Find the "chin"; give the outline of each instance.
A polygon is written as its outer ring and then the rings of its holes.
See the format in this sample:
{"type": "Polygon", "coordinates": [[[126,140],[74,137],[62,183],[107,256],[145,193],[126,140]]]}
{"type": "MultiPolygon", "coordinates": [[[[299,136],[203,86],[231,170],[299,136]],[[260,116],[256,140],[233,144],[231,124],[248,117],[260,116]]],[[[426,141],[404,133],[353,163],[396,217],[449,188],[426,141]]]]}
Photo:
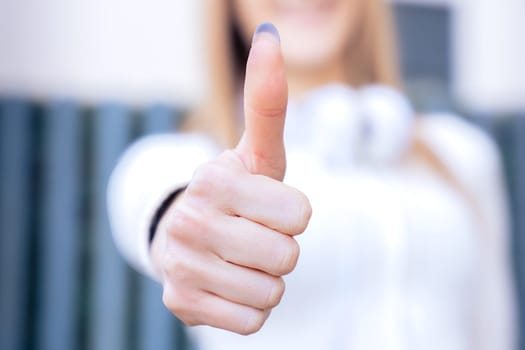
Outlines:
{"type": "Polygon", "coordinates": [[[299,35],[294,32],[281,31],[283,55],[286,63],[290,68],[296,67],[304,69],[313,69],[328,64],[338,57],[345,54],[348,44],[346,36],[333,36],[325,35],[319,32],[315,33],[306,33],[299,35]]]}
{"type": "Polygon", "coordinates": [[[318,18],[301,21],[292,19],[286,20],[282,18],[275,23],[280,31],[282,42],[283,54],[288,66],[300,66],[304,68],[315,67],[332,62],[346,52],[350,44],[357,25],[356,20],[353,16],[338,14],[326,14],[318,18]]]}
{"type": "Polygon", "coordinates": [[[303,50],[287,50],[283,48],[283,54],[285,62],[287,67],[292,69],[309,70],[316,70],[330,64],[333,60],[335,53],[330,52],[331,50],[324,49],[323,47],[317,47],[314,45],[313,47],[303,50]]]}

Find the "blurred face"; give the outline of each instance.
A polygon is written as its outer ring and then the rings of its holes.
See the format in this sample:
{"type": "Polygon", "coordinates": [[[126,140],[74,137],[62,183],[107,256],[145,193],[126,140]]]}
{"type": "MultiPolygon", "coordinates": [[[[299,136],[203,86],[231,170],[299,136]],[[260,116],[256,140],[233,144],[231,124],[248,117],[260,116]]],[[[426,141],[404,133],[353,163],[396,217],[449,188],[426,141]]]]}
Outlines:
{"type": "Polygon", "coordinates": [[[359,27],[364,0],[233,0],[234,15],[246,41],[250,42],[253,32],[260,23],[268,21],[274,23],[280,32],[284,57],[288,68],[295,69],[321,69],[325,66],[333,64],[344,58],[354,35],[359,27]]]}

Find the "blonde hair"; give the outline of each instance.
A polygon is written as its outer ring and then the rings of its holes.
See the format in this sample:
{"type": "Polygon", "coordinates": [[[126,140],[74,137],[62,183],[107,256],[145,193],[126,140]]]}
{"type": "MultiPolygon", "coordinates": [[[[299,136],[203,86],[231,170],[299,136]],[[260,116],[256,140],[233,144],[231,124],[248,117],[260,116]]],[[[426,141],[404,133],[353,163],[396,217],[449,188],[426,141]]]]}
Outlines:
{"type": "MultiPolygon", "coordinates": [[[[208,97],[203,105],[189,119],[186,128],[202,131],[210,135],[223,146],[234,146],[239,136],[239,124],[237,120],[239,110],[236,103],[236,98],[240,80],[238,62],[232,37],[233,15],[229,2],[213,0],[206,0],[205,26],[207,54],[210,59],[208,66],[209,86],[208,97]]],[[[365,84],[378,83],[396,87],[400,87],[400,77],[392,17],[389,6],[382,0],[367,0],[363,2],[364,9],[357,32],[349,46],[348,68],[349,76],[348,83],[357,87],[365,84]]]]}

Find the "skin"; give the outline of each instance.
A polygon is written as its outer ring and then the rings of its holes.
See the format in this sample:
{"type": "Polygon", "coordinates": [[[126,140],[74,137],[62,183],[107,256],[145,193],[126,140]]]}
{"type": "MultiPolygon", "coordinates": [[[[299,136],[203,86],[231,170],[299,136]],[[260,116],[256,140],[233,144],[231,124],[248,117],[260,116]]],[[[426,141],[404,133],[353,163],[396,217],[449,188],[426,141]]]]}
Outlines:
{"type": "Polygon", "coordinates": [[[282,277],[294,270],[299,256],[299,247],[294,237],[306,230],[312,211],[309,201],[303,193],[283,183],[286,166],[283,132],[288,96],[287,76],[293,83],[292,94],[299,94],[303,90],[332,81],[343,81],[342,70],[332,65],[343,66],[345,48],[355,26],[346,23],[338,13],[357,1],[304,1],[234,0],[235,13],[248,40],[258,23],[271,20],[281,26],[282,49],[288,58],[284,60],[280,42],[272,34],[262,33],[255,36],[248,59],[244,92],[245,132],[236,148],[224,152],[215,159],[197,169],[186,190],[169,209],[160,222],[151,250],[153,264],[163,284],[163,302],[168,309],[187,325],[209,325],[242,334],[252,334],[262,327],[273,307],[279,304],[286,287],[282,277]],[[312,34],[306,23],[314,19],[323,35],[330,32],[330,40],[318,38],[312,42],[307,39],[300,39],[293,45],[284,44],[301,33],[312,34]],[[329,9],[319,19],[310,8],[303,14],[300,10],[313,4],[325,4],[329,9]],[[281,5],[297,14],[289,17],[280,15],[281,5]],[[312,46],[321,45],[324,50],[311,50],[312,46]]]}

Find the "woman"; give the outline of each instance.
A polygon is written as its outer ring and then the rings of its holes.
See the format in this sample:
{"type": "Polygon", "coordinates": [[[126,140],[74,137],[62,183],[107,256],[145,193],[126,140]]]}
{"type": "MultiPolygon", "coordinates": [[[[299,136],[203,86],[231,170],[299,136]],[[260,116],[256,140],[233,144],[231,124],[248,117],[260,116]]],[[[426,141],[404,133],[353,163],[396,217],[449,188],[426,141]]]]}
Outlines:
{"type": "Polygon", "coordinates": [[[415,120],[406,99],[392,88],[399,86],[398,70],[393,51],[388,9],[380,0],[321,0],[317,1],[233,0],[226,5],[217,1],[208,1],[211,90],[209,101],[191,117],[186,129],[208,133],[211,137],[177,134],[151,137],[138,142],[126,153],[112,176],[109,191],[109,208],[117,244],[130,263],[160,281],[164,287],[163,300],[168,309],[188,325],[211,325],[189,329],[202,349],[511,349],[514,344],[512,291],[506,239],[507,229],[499,160],[494,144],[482,132],[451,116],[431,116],[415,120]],[[251,41],[251,50],[246,69],[243,101],[243,67],[251,41]],[[286,115],[286,157],[282,140],[285,111],[286,115]],[[240,128],[243,113],[246,127],[239,142],[240,128]],[[219,154],[217,144],[234,148],[219,154]],[[282,36],[271,24],[257,25],[269,20],[275,23],[282,36]]]}

